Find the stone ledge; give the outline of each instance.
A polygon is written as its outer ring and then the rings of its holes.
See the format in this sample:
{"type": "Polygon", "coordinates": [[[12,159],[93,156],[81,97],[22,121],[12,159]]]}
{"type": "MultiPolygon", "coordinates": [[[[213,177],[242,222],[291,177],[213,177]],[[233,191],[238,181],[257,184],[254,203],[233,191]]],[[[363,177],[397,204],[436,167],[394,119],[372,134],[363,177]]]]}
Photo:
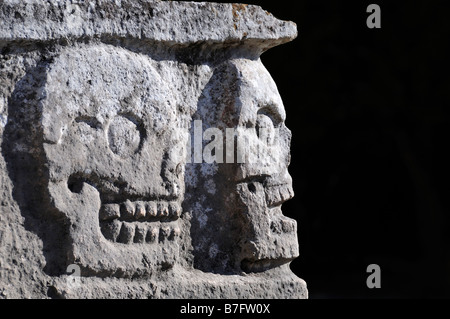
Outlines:
{"type": "Polygon", "coordinates": [[[79,298],[84,299],[101,298],[166,299],[271,299],[304,299],[308,298],[307,284],[288,270],[286,265],[278,269],[274,269],[265,273],[261,273],[241,275],[222,275],[202,272],[197,270],[187,270],[177,267],[161,276],[151,279],[143,279],[131,281],[120,278],[108,278],[108,280],[96,277],[79,277],[79,285],[70,287],[67,284],[68,277],[64,276],[56,279],[51,286],[56,297],[61,298],[79,298]]]}
{"type": "Polygon", "coordinates": [[[113,37],[151,41],[165,42],[171,45],[185,46],[197,43],[232,43],[249,44],[260,43],[263,51],[280,44],[293,40],[297,36],[296,23],[279,20],[259,6],[238,4],[156,1],[136,1],[126,0],[113,2],[104,0],[63,2],[55,0],[44,1],[34,0],[23,1],[5,0],[0,5],[0,19],[2,23],[0,30],[0,43],[29,41],[42,42],[64,39],[113,37]]]}

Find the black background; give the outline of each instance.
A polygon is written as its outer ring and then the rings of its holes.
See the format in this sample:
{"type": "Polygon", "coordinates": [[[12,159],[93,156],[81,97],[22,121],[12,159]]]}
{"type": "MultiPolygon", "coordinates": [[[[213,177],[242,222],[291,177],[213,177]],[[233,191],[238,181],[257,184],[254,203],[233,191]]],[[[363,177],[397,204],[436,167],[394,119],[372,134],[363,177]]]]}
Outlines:
{"type": "Polygon", "coordinates": [[[282,207],[285,214],[298,220],[301,256],[291,264],[294,272],[307,281],[311,298],[380,297],[391,298],[450,297],[449,194],[448,118],[445,114],[450,93],[448,69],[450,30],[443,3],[436,1],[407,2],[389,1],[298,1],[295,6],[276,1],[259,4],[279,18],[297,22],[300,36],[292,43],[270,50],[262,56],[262,60],[276,81],[287,112],[287,125],[293,132],[291,170],[296,197],[282,207]],[[381,9],[381,29],[368,29],[366,7],[371,3],[377,3],[381,9]],[[367,266],[374,263],[381,267],[381,289],[367,289],[367,266]]]}
{"type": "Polygon", "coordinates": [[[293,132],[290,172],[293,177],[296,197],[283,205],[283,213],[298,220],[300,255],[291,265],[292,270],[307,282],[311,298],[437,298],[450,297],[449,175],[448,134],[449,117],[445,115],[450,94],[449,63],[450,20],[443,1],[402,2],[396,1],[246,1],[247,3],[260,5],[278,18],[297,22],[299,37],[293,42],[271,49],[260,57],[276,82],[287,112],[287,125],[293,132]],[[368,289],[366,284],[368,264],[378,264],[381,268],[381,289],[368,289]],[[366,8],[372,2],[381,7],[381,29],[368,29],[366,8]]]}

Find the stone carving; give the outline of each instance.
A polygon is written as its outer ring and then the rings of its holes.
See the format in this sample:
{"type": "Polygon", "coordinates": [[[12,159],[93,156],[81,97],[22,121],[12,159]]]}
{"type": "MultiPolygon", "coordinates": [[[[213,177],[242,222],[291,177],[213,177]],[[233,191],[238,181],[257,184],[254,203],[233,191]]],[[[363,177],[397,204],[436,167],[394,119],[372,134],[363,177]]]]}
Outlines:
{"type": "Polygon", "coordinates": [[[193,298],[221,297],[234,298],[303,298],[307,296],[306,285],[289,270],[289,262],[298,256],[297,222],[282,215],[281,204],[293,196],[292,181],[288,171],[291,133],[284,124],[286,113],[275,84],[258,57],[266,50],[296,37],[295,24],[278,20],[257,6],[226,4],[148,1],[124,1],[114,4],[106,1],[86,2],[31,1],[21,4],[6,0],[0,8],[0,16],[5,23],[0,29],[2,95],[0,101],[2,156],[1,167],[2,215],[7,216],[0,231],[16,243],[1,247],[7,251],[19,242],[32,238],[31,260],[20,265],[20,276],[28,278],[27,289],[12,275],[8,288],[2,280],[0,291],[18,297],[35,296],[108,298],[112,297],[193,298]],[[75,266],[81,268],[79,285],[67,285],[67,270],[75,266]],[[198,161],[197,127],[193,123],[200,123],[200,130],[214,129],[214,134],[201,134],[201,161],[198,161]],[[26,266],[39,274],[30,278],[26,266]],[[43,282],[51,283],[45,292],[43,282]]]}
{"type": "Polygon", "coordinates": [[[181,129],[181,122],[187,116],[177,109],[177,100],[166,81],[159,75],[149,58],[131,53],[123,49],[100,45],[95,46],[71,48],[59,54],[49,68],[46,82],[43,88],[42,113],[41,121],[44,146],[43,161],[48,164],[48,193],[55,207],[74,227],[69,228],[71,244],[69,262],[80,264],[84,269],[103,274],[108,273],[122,276],[147,273],[158,267],[171,267],[178,257],[178,241],[181,231],[177,220],[180,216],[184,190],[184,153],[188,132],[181,129]]]}
{"type": "Polygon", "coordinates": [[[208,110],[201,117],[204,125],[221,128],[224,133],[227,128],[234,128],[236,140],[243,142],[246,150],[244,162],[216,164],[199,164],[198,173],[193,172],[198,180],[194,185],[188,185],[187,196],[204,185],[204,188],[192,200],[192,207],[200,206],[197,222],[193,222],[195,230],[192,234],[195,246],[199,247],[199,268],[203,268],[202,263],[205,259],[213,258],[213,268],[220,272],[244,269],[250,271],[261,271],[290,261],[298,255],[295,221],[282,215],[280,205],[293,196],[291,178],[286,168],[289,163],[290,132],[284,124],[285,114],[283,104],[275,84],[267,71],[259,60],[233,59],[223,63],[217,67],[203,93],[204,98],[200,99],[199,108],[208,110]]]}

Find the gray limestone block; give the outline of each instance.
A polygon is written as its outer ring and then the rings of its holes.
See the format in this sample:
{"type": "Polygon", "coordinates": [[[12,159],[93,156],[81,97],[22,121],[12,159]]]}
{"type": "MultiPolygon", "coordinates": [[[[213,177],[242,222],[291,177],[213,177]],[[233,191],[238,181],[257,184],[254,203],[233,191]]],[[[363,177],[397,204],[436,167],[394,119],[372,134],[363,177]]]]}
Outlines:
{"type": "Polygon", "coordinates": [[[145,41],[163,42],[167,45],[185,45],[199,43],[228,43],[241,41],[261,43],[267,48],[292,40],[297,35],[296,26],[293,22],[280,21],[258,6],[242,4],[230,4],[143,0],[133,1],[129,0],[119,1],[98,0],[94,1],[60,1],[56,0],[42,1],[36,0],[20,1],[9,0],[1,2],[0,13],[2,17],[3,25],[0,31],[0,41],[52,41],[65,38],[106,37],[120,37],[145,41]]]}
{"type": "Polygon", "coordinates": [[[9,1],[0,2],[0,237],[0,298],[257,298],[307,298],[306,283],[289,270],[289,263],[299,255],[296,222],[282,214],[281,205],[293,196],[292,180],[288,172],[291,133],[285,125],[285,110],[275,83],[259,58],[267,49],[294,39],[297,34],[295,23],[278,20],[260,7],[251,5],[160,1],[9,1]]]}

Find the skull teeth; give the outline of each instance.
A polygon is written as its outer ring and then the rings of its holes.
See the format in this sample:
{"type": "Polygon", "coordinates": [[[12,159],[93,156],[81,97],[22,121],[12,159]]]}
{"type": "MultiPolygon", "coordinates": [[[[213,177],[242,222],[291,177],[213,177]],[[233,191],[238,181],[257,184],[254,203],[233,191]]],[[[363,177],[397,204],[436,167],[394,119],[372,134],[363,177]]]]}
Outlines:
{"type": "Polygon", "coordinates": [[[294,196],[294,193],[291,185],[289,184],[285,184],[284,185],[272,186],[268,186],[265,190],[267,206],[272,207],[280,205],[294,196]]]}
{"type": "Polygon", "coordinates": [[[125,202],[118,204],[106,204],[102,205],[99,216],[100,221],[111,221],[117,219],[130,222],[137,221],[175,220],[180,217],[182,211],[181,206],[178,202],[156,201],[139,201],[133,202],[126,200],[125,202]]]}
{"type": "Polygon", "coordinates": [[[273,233],[279,234],[283,234],[296,233],[297,228],[296,223],[294,220],[284,216],[281,216],[271,221],[270,228],[273,233]]]}
{"type": "Polygon", "coordinates": [[[120,218],[120,206],[115,204],[105,204],[107,205],[103,205],[102,209],[100,211],[100,220],[110,220],[120,218]]]}
{"type": "Polygon", "coordinates": [[[148,230],[146,225],[140,223],[136,225],[134,238],[133,241],[135,243],[144,243],[145,241],[146,235],[148,230]]]}
{"type": "Polygon", "coordinates": [[[145,204],[141,203],[143,202],[138,202],[135,207],[135,211],[134,215],[136,219],[144,219],[146,217],[146,213],[145,204]]]}
{"type": "Polygon", "coordinates": [[[132,243],[135,235],[135,226],[130,223],[124,222],[123,221],[122,226],[119,235],[117,239],[118,242],[127,244],[132,243]]]}
{"type": "Polygon", "coordinates": [[[181,231],[179,227],[176,223],[150,223],[146,222],[140,223],[132,223],[123,221],[115,220],[105,222],[101,224],[101,229],[105,238],[113,242],[125,244],[138,244],[162,242],[167,240],[172,241],[179,237],[181,235],[181,231]]]}

